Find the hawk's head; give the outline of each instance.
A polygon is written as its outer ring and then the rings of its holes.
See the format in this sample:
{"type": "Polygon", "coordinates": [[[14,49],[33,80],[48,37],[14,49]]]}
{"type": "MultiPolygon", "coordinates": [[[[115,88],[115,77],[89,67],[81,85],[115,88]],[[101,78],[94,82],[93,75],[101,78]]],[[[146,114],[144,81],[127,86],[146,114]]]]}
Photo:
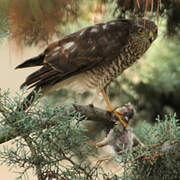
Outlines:
{"type": "Polygon", "coordinates": [[[133,21],[135,20],[131,21],[133,22],[133,26],[130,30],[130,33],[131,37],[132,37],[139,41],[144,41],[144,43],[146,43],[149,47],[153,41],[157,38],[158,33],[158,29],[155,23],[152,21],[144,19],[136,19],[138,20],[133,21]]]}

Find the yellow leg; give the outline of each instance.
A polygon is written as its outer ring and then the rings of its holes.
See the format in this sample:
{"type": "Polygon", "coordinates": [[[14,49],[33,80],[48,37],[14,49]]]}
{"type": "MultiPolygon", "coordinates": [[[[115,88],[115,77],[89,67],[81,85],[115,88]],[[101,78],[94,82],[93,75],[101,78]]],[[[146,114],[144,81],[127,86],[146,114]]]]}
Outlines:
{"type": "Polygon", "coordinates": [[[122,118],[122,113],[121,113],[117,111],[111,106],[109,98],[104,89],[100,91],[102,92],[101,93],[107,105],[107,107],[108,111],[113,112],[114,112],[115,116],[118,118],[122,125],[123,125],[126,129],[127,125],[122,118]]]}

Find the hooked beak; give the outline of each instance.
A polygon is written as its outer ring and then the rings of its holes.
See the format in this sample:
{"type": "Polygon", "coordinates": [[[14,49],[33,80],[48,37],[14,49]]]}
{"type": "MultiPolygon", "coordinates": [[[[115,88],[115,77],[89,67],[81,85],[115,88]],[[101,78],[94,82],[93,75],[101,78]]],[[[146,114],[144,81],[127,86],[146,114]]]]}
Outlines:
{"type": "Polygon", "coordinates": [[[154,35],[152,31],[150,31],[149,36],[149,40],[151,44],[155,38],[154,39],[154,35]]]}

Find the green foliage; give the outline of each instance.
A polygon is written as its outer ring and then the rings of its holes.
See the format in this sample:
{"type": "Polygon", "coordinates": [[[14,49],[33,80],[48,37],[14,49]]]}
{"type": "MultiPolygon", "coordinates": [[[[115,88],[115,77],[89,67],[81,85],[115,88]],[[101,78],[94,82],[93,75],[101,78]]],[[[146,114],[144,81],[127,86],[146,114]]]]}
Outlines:
{"type": "Polygon", "coordinates": [[[1,163],[4,163],[12,167],[20,167],[24,170],[20,172],[21,178],[25,172],[32,168],[36,168],[37,177],[40,173],[43,179],[52,177],[57,178],[62,177],[66,177],[66,179],[91,179],[95,172],[95,167],[90,167],[90,164],[88,160],[88,156],[93,155],[94,151],[92,146],[88,144],[88,138],[86,135],[87,130],[81,127],[80,122],[85,118],[76,112],[73,112],[64,114],[66,107],[64,106],[53,108],[46,102],[44,106],[35,105],[26,112],[16,110],[22,98],[22,94],[13,99],[9,98],[8,92],[1,94],[1,122],[1,129],[12,127],[14,132],[20,131],[20,136],[11,142],[17,146],[14,148],[9,148],[4,145],[4,151],[0,153],[1,163]]]}
{"type": "Polygon", "coordinates": [[[144,142],[144,147],[137,146],[123,150],[113,157],[116,163],[116,167],[124,171],[121,175],[106,173],[104,169],[100,166],[94,166],[89,159],[89,157],[97,155],[96,148],[87,143],[90,139],[87,135],[87,131],[82,124],[83,116],[76,112],[67,113],[66,106],[55,107],[50,106],[47,101],[44,105],[38,104],[34,104],[27,112],[19,111],[16,107],[20,105],[20,102],[23,96],[20,95],[12,99],[6,91],[0,95],[1,131],[2,133],[5,128],[7,132],[10,127],[16,134],[18,131],[20,136],[10,142],[16,146],[10,147],[4,145],[4,150],[0,152],[1,164],[5,164],[12,168],[19,167],[23,169],[19,174],[20,179],[29,169],[33,169],[39,179],[61,178],[68,179],[97,179],[103,176],[103,179],[112,180],[124,179],[137,180],[142,179],[146,180],[155,179],[176,180],[179,176],[180,160],[179,162],[180,134],[180,128],[178,125],[178,121],[175,115],[171,116],[165,116],[164,120],[161,120],[158,116],[155,126],[145,123],[135,127],[134,130],[135,134],[144,142]]]}
{"type": "Polygon", "coordinates": [[[180,175],[179,169],[180,167],[180,163],[179,159],[180,159],[179,153],[180,143],[180,128],[178,125],[178,121],[175,115],[171,116],[165,116],[163,121],[157,118],[157,123],[153,126],[146,123],[141,124],[141,127],[137,127],[134,129],[135,133],[139,135],[140,139],[145,143],[144,147],[136,146],[124,152],[120,152],[118,156],[116,157],[116,161],[121,164],[124,163],[123,168],[124,166],[124,174],[122,179],[126,180],[125,179],[136,180],[142,179],[147,180],[155,179],[160,180],[174,180],[179,179],[180,175]]]}
{"type": "MultiPolygon", "coordinates": [[[[117,167],[123,170],[122,176],[116,175],[110,175],[103,170],[100,166],[92,166],[89,156],[97,155],[96,149],[87,143],[89,139],[87,131],[81,123],[84,117],[76,112],[72,114],[63,114],[65,109],[70,106],[51,106],[45,99],[43,105],[33,105],[27,112],[17,111],[23,96],[19,95],[12,100],[7,92],[0,95],[0,126],[1,124],[0,139],[8,139],[8,137],[17,138],[10,142],[17,146],[13,148],[4,146],[4,151],[0,152],[1,163],[4,163],[12,167],[22,167],[23,171],[19,172],[21,178],[29,169],[33,169],[39,179],[57,178],[74,179],[97,179],[101,177],[104,179],[113,180],[124,179],[137,180],[141,179],[148,180],[154,179],[175,180],[179,178],[180,160],[179,152],[180,146],[180,129],[178,125],[178,121],[180,114],[179,106],[180,98],[180,82],[179,78],[180,74],[180,60],[179,43],[176,41],[171,41],[167,39],[162,40],[164,34],[160,34],[159,39],[156,43],[140,62],[132,67],[121,76],[111,86],[110,93],[111,97],[116,103],[123,104],[131,101],[137,110],[136,120],[150,120],[156,123],[153,125],[146,122],[142,123],[138,122],[134,129],[135,133],[145,145],[144,147],[137,146],[121,152],[114,157],[117,167]],[[164,116],[164,114],[177,112],[176,116],[164,116]],[[3,137],[4,133],[8,136],[3,137]],[[56,114],[60,114],[59,118],[56,114]],[[155,118],[159,115],[155,122],[155,118]]],[[[63,23],[58,23],[55,29],[64,34],[68,34],[86,26],[93,24],[91,9],[101,1],[91,1],[89,0],[79,4],[79,18],[73,22],[63,18],[63,23]]],[[[9,1],[0,1],[0,38],[6,37],[10,35],[8,18],[9,6],[9,1]]],[[[30,14],[38,20],[40,11],[36,1],[27,0],[31,10],[30,14]]],[[[45,15],[51,13],[56,6],[51,2],[47,0],[43,4],[45,15]]],[[[108,20],[112,18],[112,15],[115,5],[109,1],[105,2],[109,2],[106,14],[103,18],[108,20]]],[[[52,103],[57,102],[57,96],[60,97],[60,102],[64,103],[67,92],[62,90],[54,95],[55,99],[52,99],[52,103]]],[[[37,36],[36,32],[34,33],[37,38],[43,38],[44,29],[38,25],[39,32],[43,36],[37,36]]],[[[36,42],[32,39],[28,39],[29,42],[36,42]]],[[[69,96],[75,96],[73,93],[69,96]]],[[[16,27],[19,27],[17,22],[16,27]]],[[[164,31],[164,26],[161,31],[164,31]]],[[[35,37],[30,35],[29,37],[35,37]]],[[[25,33],[26,31],[22,28],[25,33]]]]}

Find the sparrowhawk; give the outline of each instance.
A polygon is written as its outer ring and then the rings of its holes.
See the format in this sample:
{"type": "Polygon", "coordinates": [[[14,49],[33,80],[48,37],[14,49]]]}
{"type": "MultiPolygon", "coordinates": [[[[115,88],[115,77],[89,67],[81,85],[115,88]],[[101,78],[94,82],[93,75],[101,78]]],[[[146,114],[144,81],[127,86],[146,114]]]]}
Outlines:
{"type": "MultiPolygon", "coordinates": [[[[44,52],[37,56],[27,60],[15,68],[23,68],[36,66],[40,66],[40,69],[29,75],[21,86],[21,88],[25,86],[29,88],[34,88],[31,93],[27,96],[27,100],[33,101],[35,94],[35,92],[41,90],[42,96],[48,92],[53,90],[57,90],[65,87],[74,86],[78,87],[81,91],[90,89],[94,89],[98,92],[101,92],[107,104],[109,112],[113,110],[106,92],[106,88],[113,80],[134,63],[143,55],[157,37],[158,29],[154,22],[144,19],[117,19],[105,23],[101,23],[84,28],[76,32],[66,36],[60,40],[49,45],[44,51],[44,52]]],[[[24,111],[31,104],[26,101],[23,105],[24,111]]],[[[116,112],[114,114],[120,118],[116,112]]],[[[121,123],[126,126],[124,122],[121,123]]]]}

